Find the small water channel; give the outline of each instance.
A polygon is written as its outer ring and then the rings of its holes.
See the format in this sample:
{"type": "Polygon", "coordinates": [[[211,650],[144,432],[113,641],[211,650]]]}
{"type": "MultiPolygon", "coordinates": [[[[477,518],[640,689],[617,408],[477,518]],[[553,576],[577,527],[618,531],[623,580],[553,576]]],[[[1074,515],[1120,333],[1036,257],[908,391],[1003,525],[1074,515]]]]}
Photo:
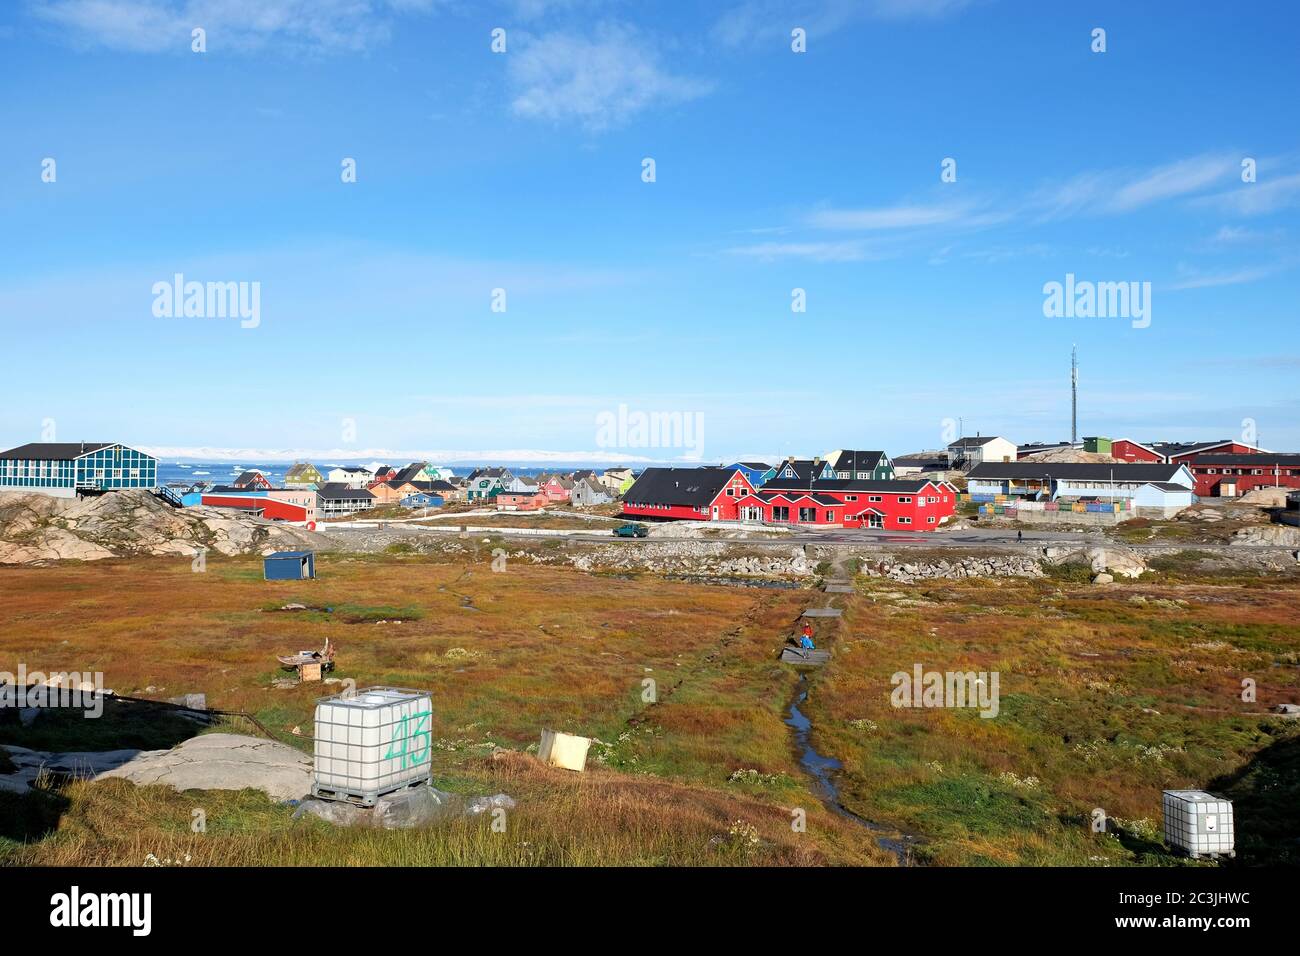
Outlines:
{"type": "Polygon", "coordinates": [[[872,831],[878,846],[894,854],[900,865],[911,865],[910,848],[918,842],[916,838],[865,818],[846,808],[840,801],[838,789],[833,780],[833,773],[842,768],[842,763],[836,759],[821,754],[814,749],[810,741],[812,722],[799,708],[807,698],[810,686],[807,674],[801,673],[789,711],[784,722],[793,729],[795,742],[800,754],[800,764],[813,779],[819,796],[825,805],[834,812],[872,831]]]}

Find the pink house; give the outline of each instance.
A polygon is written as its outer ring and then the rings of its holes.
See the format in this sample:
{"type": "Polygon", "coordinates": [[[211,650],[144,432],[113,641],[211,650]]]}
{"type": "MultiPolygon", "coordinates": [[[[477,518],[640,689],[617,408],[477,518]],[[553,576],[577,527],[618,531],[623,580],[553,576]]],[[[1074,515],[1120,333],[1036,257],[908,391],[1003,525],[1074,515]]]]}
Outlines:
{"type": "Polygon", "coordinates": [[[547,477],[540,485],[540,489],[548,501],[569,501],[573,482],[556,475],[547,477]]]}
{"type": "Polygon", "coordinates": [[[545,507],[548,502],[546,494],[540,491],[532,492],[516,492],[500,491],[496,497],[497,510],[530,511],[545,507]]]}

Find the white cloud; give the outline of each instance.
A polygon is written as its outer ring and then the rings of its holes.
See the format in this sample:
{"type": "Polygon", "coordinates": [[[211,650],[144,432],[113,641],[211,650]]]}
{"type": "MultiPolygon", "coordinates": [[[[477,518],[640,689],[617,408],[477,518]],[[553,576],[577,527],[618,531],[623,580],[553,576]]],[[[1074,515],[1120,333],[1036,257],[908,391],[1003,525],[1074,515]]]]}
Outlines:
{"type": "Polygon", "coordinates": [[[1271,179],[1264,179],[1255,183],[1241,183],[1231,190],[1204,198],[1204,202],[1224,211],[1247,217],[1269,214],[1300,203],[1300,172],[1271,179]]]}
{"type": "Polygon", "coordinates": [[[1127,170],[1090,171],[1073,177],[1058,185],[1047,184],[1032,193],[1024,211],[1040,221],[1060,219],[1076,215],[1109,215],[1126,213],[1156,202],[1192,195],[1239,173],[1239,157],[1222,155],[1200,155],[1138,172],[1127,170]]]}
{"type": "Polygon", "coordinates": [[[711,82],[675,74],[665,67],[655,40],[627,26],[605,25],[592,38],[561,32],[526,38],[518,50],[512,49],[509,58],[509,79],[515,91],[511,109],[519,116],[556,122],[575,121],[594,131],[620,125],[636,114],[652,106],[687,101],[703,96],[713,88],[711,82]]]}
{"type": "Polygon", "coordinates": [[[206,30],[208,51],[230,50],[246,52],[271,46],[327,52],[364,50],[388,39],[395,14],[432,9],[437,0],[34,0],[30,8],[35,17],[67,32],[74,43],[131,52],[190,52],[191,32],[196,26],[206,30]]]}
{"type": "Polygon", "coordinates": [[[715,22],[712,33],[723,44],[733,47],[768,44],[778,41],[788,42],[790,30],[794,24],[803,27],[813,39],[830,34],[851,24],[865,20],[935,19],[970,6],[973,0],[796,0],[744,0],[724,12],[715,22]]]}
{"type": "Polygon", "coordinates": [[[972,211],[970,204],[934,204],[930,205],[898,205],[887,207],[851,209],[821,209],[810,214],[807,218],[807,224],[816,228],[835,230],[854,230],[869,231],[911,228],[954,223],[967,217],[972,211]]]}
{"type": "Polygon", "coordinates": [[[1169,285],[1170,290],[1185,290],[1243,284],[1259,281],[1284,270],[1286,266],[1276,265],[1243,268],[1232,271],[1209,274],[1193,274],[1188,278],[1169,285]]]}
{"type": "Polygon", "coordinates": [[[766,242],[728,248],[728,253],[766,261],[794,258],[825,262],[838,262],[861,261],[878,257],[872,254],[861,241],[844,241],[840,242],[766,242]]]}

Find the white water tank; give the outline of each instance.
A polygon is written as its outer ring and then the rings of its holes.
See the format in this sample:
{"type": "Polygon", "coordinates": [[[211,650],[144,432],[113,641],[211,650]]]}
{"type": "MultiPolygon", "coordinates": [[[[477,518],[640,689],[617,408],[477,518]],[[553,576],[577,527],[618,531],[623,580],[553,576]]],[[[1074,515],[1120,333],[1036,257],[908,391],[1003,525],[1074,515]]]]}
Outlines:
{"type": "Polygon", "coordinates": [[[1199,790],[1167,790],[1163,792],[1164,838],[1167,844],[1181,848],[1194,858],[1205,856],[1222,856],[1235,857],[1235,833],[1232,802],[1199,790]]]}
{"type": "Polygon", "coordinates": [[[323,799],[344,800],[369,806],[380,796],[413,784],[431,781],[431,697],[428,692],[386,687],[371,687],[349,696],[341,695],[319,699],[315,711],[313,795],[323,799]]]}

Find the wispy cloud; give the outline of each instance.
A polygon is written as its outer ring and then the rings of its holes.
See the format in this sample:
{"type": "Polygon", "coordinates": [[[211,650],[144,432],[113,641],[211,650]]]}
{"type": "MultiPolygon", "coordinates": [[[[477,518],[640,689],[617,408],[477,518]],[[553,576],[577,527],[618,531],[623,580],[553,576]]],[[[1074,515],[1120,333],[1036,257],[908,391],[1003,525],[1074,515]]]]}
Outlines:
{"type": "Polygon", "coordinates": [[[862,241],[814,242],[765,242],[731,247],[725,251],[731,254],[748,257],[762,261],[774,261],[780,259],[803,259],[822,262],[849,262],[880,258],[878,254],[873,252],[862,241]]]}
{"type": "Polygon", "coordinates": [[[365,50],[388,39],[395,15],[432,9],[440,0],[31,0],[30,11],[39,20],[65,30],[73,43],[122,51],[152,53],[190,53],[191,31],[198,26],[207,32],[208,50],[254,51],[275,43],[284,48],[326,52],[365,50]]]}
{"type": "Polygon", "coordinates": [[[1044,183],[1032,193],[1021,211],[1026,216],[1041,221],[1051,221],[1082,215],[1109,215],[1124,214],[1158,202],[1195,195],[1216,184],[1224,184],[1239,172],[1240,156],[1203,154],[1145,170],[1109,170],[1084,172],[1059,183],[1044,183]]]}
{"type": "Polygon", "coordinates": [[[1192,272],[1187,278],[1168,285],[1169,290],[1183,290],[1244,284],[1259,281],[1286,270],[1289,266],[1282,264],[1245,267],[1225,272],[1207,273],[1192,272]]]}
{"type": "Polygon", "coordinates": [[[1266,215],[1300,204],[1300,172],[1253,183],[1240,183],[1231,190],[1203,198],[1202,202],[1226,212],[1246,217],[1266,215]]]}
{"type": "Polygon", "coordinates": [[[523,38],[518,50],[512,50],[509,59],[509,80],[515,91],[511,105],[513,112],[521,117],[558,122],[576,122],[595,131],[621,125],[646,108],[688,101],[707,94],[714,87],[710,81],[674,73],[665,63],[655,38],[630,26],[606,24],[590,37],[564,31],[523,38]]]}
{"type": "Polygon", "coordinates": [[[924,205],[897,205],[884,207],[849,209],[820,209],[806,216],[806,223],[815,228],[834,230],[870,231],[903,229],[946,224],[967,220],[974,214],[970,203],[944,203],[924,205]]]}
{"type": "Polygon", "coordinates": [[[862,20],[936,19],[971,5],[974,0],[743,0],[723,12],[713,26],[712,35],[726,46],[735,47],[766,44],[782,38],[788,39],[791,26],[798,25],[807,30],[810,37],[824,36],[862,20]]]}

